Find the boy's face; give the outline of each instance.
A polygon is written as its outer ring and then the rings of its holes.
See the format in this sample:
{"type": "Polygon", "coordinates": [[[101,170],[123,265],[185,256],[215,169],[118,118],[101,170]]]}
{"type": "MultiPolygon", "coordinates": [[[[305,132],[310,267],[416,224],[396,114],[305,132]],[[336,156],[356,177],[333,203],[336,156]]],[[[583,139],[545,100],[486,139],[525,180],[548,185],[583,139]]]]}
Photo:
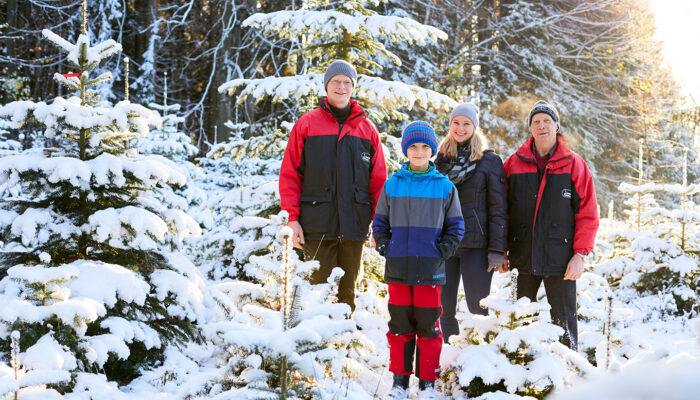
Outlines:
{"type": "Polygon", "coordinates": [[[422,172],[427,170],[429,166],[429,161],[432,155],[432,149],[427,143],[415,143],[408,147],[407,152],[407,156],[409,160],[410,164],[411,170],[416,171],[422,172]]]}

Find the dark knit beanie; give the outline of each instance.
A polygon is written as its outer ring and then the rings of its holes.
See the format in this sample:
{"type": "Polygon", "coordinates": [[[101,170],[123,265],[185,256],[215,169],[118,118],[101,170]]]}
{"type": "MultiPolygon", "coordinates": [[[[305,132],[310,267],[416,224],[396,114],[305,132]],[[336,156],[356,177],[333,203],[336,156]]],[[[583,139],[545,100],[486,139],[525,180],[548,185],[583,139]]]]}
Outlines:
{"type": "Polygon", "coordinates": [[[534,105],[529,114],[527,119],[528,127],[530,127],[533,116],[538,113],[545,113],[549,115],[554,121],[557,125],[557,131],[559,131],[560,126],[560,122],[558,113],[554,106],[544,101],[540,100],[534,105]]]}
{"type": "Polygon", "coordinates": [[[464,116],[470,119],[473,123],[475,130],[479,125],[479,112],[477,108],[474,104],[470,103],[466,103],[458,105],[454,108],[451,114],[450,119],[450,124],[455,116],[459,115],[464,116]]]}
{"type": "Polygon", "coordinates": [[[351,64],[346,61],[342,60],[334,60],[328,67],[324,75],[324,88],[327,88],[328,83],[333,76],[340,74],[345,75],[351,79],[353,83],[353,87],[355,87],[357,82],[357,74],[355,68],[351,64]]]}
{"type": "Polygon", "coordinates": [[[403,153],[407,156],[407,150],[413,143],[423,143],[427,144],[431,147],[433,156],[435,153],[436,155],[438,143],[436,134],[432,127],[426,121],[415,121],[408,124],[403,130],[401,145],[403,153]]]}

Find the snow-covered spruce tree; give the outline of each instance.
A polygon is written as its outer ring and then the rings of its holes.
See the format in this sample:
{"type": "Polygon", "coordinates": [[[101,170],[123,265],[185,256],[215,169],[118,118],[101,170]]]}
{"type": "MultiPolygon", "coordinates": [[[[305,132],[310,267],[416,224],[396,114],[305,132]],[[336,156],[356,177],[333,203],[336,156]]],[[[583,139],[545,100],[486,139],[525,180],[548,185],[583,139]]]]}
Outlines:
{"type": "Polygon", "coordinates": [[[487,400],[493,391],[493,398],[505,398],[507,393],[542,398],[556,387],[567,385],[576,377],[593,371],[594,367],[583,357],[557,341],[564,331],[558,326],[538,320],[538,314],[549,310],[550,306],[544,302],[532,302],[524,297],[517,300],[499,298],[497,294],[492,294],[479,303],[490,310],[490,316],[469,315],[461,324],[460,336],[451,338],[450,342],[463,348],[443,373],[441,386],[444,393],[451,393],[454,399],[479,397],[487,400]]]}
{"type": "MultiPolygon", "coordinates": [[[[256,282],[252,275],[248,274],[250,267],[249,259],[251,255],[264,255],[271,251],[276,233],[286,221],[280,211],[277,181],[287,133],[280,130],[266,130],[264,135],[244,139],[239,131],[234,133],[230,141],[213,146],[206,158],[200,159],[200,163],[206,174],[206,181],[201,185],[208,188],[209,196],[199,215],[209,212],[204,235],[196,240],[197,260],[203,272],[213,279],[221,279],[225,277],[256,282]]],[[[283,129],[291,128],[288,124],[284,124],[283,129]]]]}
{"type": "Polygon", "coordinates": [[[326,283],[312,286],[308,282],[308,276],[317,266],[317,262],[301,262],[292,248],[290,228],[282,227],[274,244],[272,253],[250,257],[257,283],[234,281],[214,285],[212,289],[221,293],[217,298],[219,305],[227,311],[230,320],[209,325],[204,331],[220,348],[226,349],[229,371],[221,382],[222,398],[239,399],[329,398],[342,392],[342,398],[370,398],[359,385],[345,378],[361,367],[349,354],[350,350],[372,352],[372,346],[364,337],[355,331],[355,324],[345,316],[351,311],[344,303],[331,304],[337,290],[337,284],[342,272],[337,268],[326,283]]]}
{"type": "Polygon", "coordinates": [[[27,351],[49,335],[46,362],[57,354],[66,360],[61,369],[77,372],[103,371],[108,379],[126,383],[139,374],[139,370],[158,362],[166,346],[198,339],[196,321],[203,312],[202,299],[203,283],[196,269],[183,256],[164,250],[168,241],[180,241],[186,234],[199,232],[199,225],[184,212],[166,208],[153,193],[160,185],[183,184],[185,178],[175,164],[160,156],[140,156],[127,150],[126,145],[148,134],[148,125],[159,125],[158,115],[139,105],[122,101],[113,106],[103,103],[91,88],[110,79],[109,72],[91,77],[91,71],[106,58],[120,51],[121,47],[113,39],[91,46],[84,25],[76,43],[70,43],[48,30],[43,31],[45,38],[65,52],[76,73],[66,76],[55,74],[55,80],[78,95],[65,99],[57,96],[50,104],[27,101],[10,103],[0,109],[0,115],[10,116],[16,127],[26,123],[44,127],[43,134],[57,145],[38,153],[0,157],[0,239],[4,244],[0,257],[0,346],[9,355],[9,331],[21,332],[20,349],[27,351]]]}
{"type": "Polygon", "coordinates": [[[344,59],[356,66],[359,74],[354,96],[364,108],[370,119],[377,123],[386,120],[405,120],[416,104],[420,108],[446,112],[456,104],[452,99],[434,91],[411,85],[379,78],[384,64],[401,65],[401,60],[377,39],[381,37],[392,42],[404,42],[424,46],[429,41],[443,40],[448,37],[445,33],[433,27],[421,24],[410,18],[380,15],[366,8],[363,1],[312,0],[303,2],[301,9],[254,14],[243,22],[244,26],[261,30],[264,35],[271,35],[290,40],[295,48],[288,61],[295,76],[274,76],[261,79],[234,79],[220,86],[219,92],[233,95],[238,92],[237,101],[241,103],[251,96],[257,101],[269,97],[273,103],[290,103],[296,114],[316,106],[318,96],[325,95],[322,76],[325,69],[334,59],[344,59]]]}
{"type": "Polygon", "coordinates": [[[147,137],[139,140],[139,151],[143,154],[159,154],[176,161],[181,162],[195,155],[198,151],[197,147],[192,144],[192,140],[186,133],[181,131],[178,127],[186,120],[177,114],[181,108],[179,104],[168,104],[168,96],[167,75],[165,75],[164,81],[163,104],[150,103],[148,108],[160,111],[162,123],[161,128],[152,130],[147,137]]]}
{"type": "Polygon", "coordinates": [[[684,186],[649,183],[638,185],[623,183],[618,190],[632,197],[624,204],[631,205],[630,209],[626,210],[627,220],[617,224],[616,229],[603,230],[599,240],[607,244],[608,250],[601,255],[601,262],[593,267],[593,271],[606,277],[612,285],[628,292],[619,294],[624,297],[631,298],[643,295],[632,304],[643,310],[658,310],[661,314],[694,315],[700,311],[700,263],[691,251],[700,248],[697,231],[700,214],[694,204],[687,200],[681,209],[669,210],[659,205],[654,199],[653,192],[679,193],[686,196],[696,194],[700,189],[696,185],[684,186]]]}
{"type": "Polygon", "coordinates": [[[619,306],[620,301],[615,299],[613,291],[604,277],[586,271],[577,281],[577,303],[579,319],[578,351],[586,353],[589,362],[601,369],[606,370],[619,367],[617,360],[622,357],[617,355],[624,352],[622,340],[627,341],[623,345],[628,345],[627,338],[620,334],[625,321],[631,318],[633,311],[628,308],[619,306]]]}
{"type": "Polygon", "coordinates": [[[162,186],[162,200],[171,207],[189,212],[201,225],[207,218],[199,212],[200,206],[206,202],[207,194],[197,183],[205,179],[203,170],[187,160],[198,152],[198,148],[192,144],[192,140],[187,133],[180,130],[179,126],[184,123],[184,118],[176,114],[180,109],[180,104],[168,104],[167,73],[164,80],[163,104],[150,103],[149,108],[157,110],[161,113],[162,126],[152,130],[147,137],[138,139],[139,153],[148,155],[153,154],[163,156],[177,163],[181,170],[187,177],[186,185],[173,187],[171,191],[169,186],[162,186]]]}

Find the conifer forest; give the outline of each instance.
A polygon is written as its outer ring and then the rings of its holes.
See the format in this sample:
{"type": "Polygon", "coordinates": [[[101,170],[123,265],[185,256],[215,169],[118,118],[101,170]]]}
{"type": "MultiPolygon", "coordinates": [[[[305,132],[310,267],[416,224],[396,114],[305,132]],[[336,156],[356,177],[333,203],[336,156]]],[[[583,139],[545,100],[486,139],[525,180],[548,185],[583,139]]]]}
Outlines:
{"type": "MultiPolygon", "coordinates": [[[[650,399],[691,400],[700,392],[700,108],[666,61],[651,0],[1,0],[0,11],[0,399],[216,399],[465,399],[498,400],[650,399]],[[470,101],[479,109],[478,128],[503,162],[529,138],[529,112],[540,99],[557,106],[561,136],[591,171],[599,218],[595,244],[577,281],[578,349],[559,343],[563,330],[552,317],[544,287],[534,300],[517,295],[518,269],[494,273],[489,295],[479,302],[488,315],[471,314],[460,288],[456,316],[460,331],[441,347],[438,378],[429,394],[413,377],[409,389],[396,398],[390,370],[388,283],[385,277],[385,253],[370,239],[364,242],[353,310],[337,298],[343,270],[337,267],[323,283],[310,283],[320,264],[295,247],[290,215],[280,203],[281,169],[295,123],[327,94],[323,75],[334,60],[346,60],[356,69],[352,96],[377,131],[389,176],[407,166],[401,132],[409,121],[428,121],[440,140],[449,135],[452,109],[470,101]]],[[[689,53],[697,50],[691,34],[682,39],[689,53]]]]}

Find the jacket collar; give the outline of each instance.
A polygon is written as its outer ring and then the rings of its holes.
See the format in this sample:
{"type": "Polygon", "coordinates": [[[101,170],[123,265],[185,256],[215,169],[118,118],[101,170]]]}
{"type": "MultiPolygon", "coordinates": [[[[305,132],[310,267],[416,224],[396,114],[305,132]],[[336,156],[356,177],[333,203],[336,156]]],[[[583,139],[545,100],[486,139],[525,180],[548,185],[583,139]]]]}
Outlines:
{"type": "MultiPolygon", "coordinates": [[[[557,165],[555,162],[572,157],[572,153],[562,134],[557,132],[557,149],[550,159],[549,163],[557,165]]],[[[532,150],[534,139],[532,136],[517,150],[516,155],[524,161],[536,162],[535,157],[532,150]]]]}
{"type": "MultiPolygon", "coordinates": [[[[364,111],[360,105],[354,100],[350,99],[349,101],[351,108],[350,114],[346,120],[346,122],[350,121],[361,116],[364,116],[364,111]]],[[[331,109],[326,96],[324,96],[319,98],[319,108],[325,112],[329,117],[335,120],[335,116],[332,114],[331,109]]]]}
{"type": "Polygon", "coordinates": [[[433,162],[429,160],[429,168],[427,172],[423,173],[418,173],[411,171],[408,168],[410,163],[411,162],[407,161],[402,164],[402,168],[395,172],[394,175],[410,179],[417,179],[440,178],[444,176],[438,172],[433,162]]]}

